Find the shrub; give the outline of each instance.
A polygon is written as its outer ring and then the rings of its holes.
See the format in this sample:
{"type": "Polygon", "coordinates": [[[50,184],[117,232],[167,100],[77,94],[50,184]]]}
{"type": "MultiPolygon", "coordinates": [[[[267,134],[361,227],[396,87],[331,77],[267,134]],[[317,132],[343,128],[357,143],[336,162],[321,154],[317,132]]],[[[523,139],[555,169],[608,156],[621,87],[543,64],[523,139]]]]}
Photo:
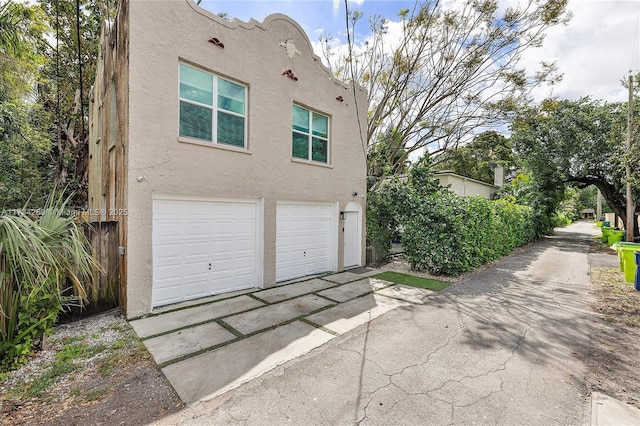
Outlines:
{"type": "Polygon", "coordinates": [[[510,253],[517,247],[533,241],[536,236],[531,208],[506,201],[492,201],[477,197],[463,198],[448,192],[441,192],[436,195],[424,200],[420,207],[402,214],[400,222],[405,231],[403,241],[408,261],[414,269],[426,269],[439,274],[456,275],[510,253]]]}
{"type": "Polygon", "coordinates": [[[61,310],[74,304],[83,304],[85,297],[85,283],[93,284],[93,271],[97,270],[98,265],[91,253],[88,243],[73,215],[66,215],[68,201],[52,195],[38,217],[32,217],[20,210],[0,216],[0,372],[7,371],[23,363],[43,336],[49,332],[61,310]]]}
{"type": "Polygon", "coordinates": [[[424,170],[418,170],[416,177],[413,170],[406,184],[395,180],[370,193],[367,214],[368,243],[378,248],[381,254],[388,254],[394,231],[399,228],[403,231],[402,240],[407,259],[413,269],[426,269],[437,274],[456,275],[510,253],[517,247],[531,242],[544,233],[543,227],[547,226],[547,222],[542,222],[540,216],[530,207],[517,204],[511,199],[493,201],[478,197],[460,197],[446,189],[432,184],[424,170]]]}

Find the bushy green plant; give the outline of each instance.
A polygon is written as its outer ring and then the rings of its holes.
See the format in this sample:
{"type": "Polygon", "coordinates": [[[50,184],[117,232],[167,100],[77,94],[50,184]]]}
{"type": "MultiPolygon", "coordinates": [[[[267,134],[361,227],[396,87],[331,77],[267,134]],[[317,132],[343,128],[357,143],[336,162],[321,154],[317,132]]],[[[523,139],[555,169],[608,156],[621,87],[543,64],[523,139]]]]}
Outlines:
{"type": "Polygon", "coordinates": [[[460,197],[446,189],[432,183],[431,176],[426,168],[415,168],[410,175],[407,183],[395,181],[381,187],[369,196],[368,219],[368,241],[388,251],[394,229],[403,229],[402,241],[408,261],[413,269],[425,269],[438,274],[456,275],[510,253],[517,247],[533,241],[542,234],[541,227],[545,225],[531,207],[517,204],[511,199],[493,201],[478,197],[460,197]]]}
{"type": "Polygon", "coordinates": [[[403,241],[408,261],[414,269],[426,269],[439,274],[456,275],[512,252],[517,247],[536,239],[533,216],[529,207],[502,200],[492,201],[477,197],[464,198],[448,192],[441,192],[424,200],[418,208],[404,213],[399,220],[405,231],[403,241]]]}
{"type": "Polygon", "coordinates": [[[385,184],[378,190],[369,193],[367,203],[367,213],[366,217],[367,227],[367,245],[371,251],[372,257],[371,262],[377,263],[387,257],[390,251],[392,241],[399,225],[397,211],[406,191],[406,185],[397,179],[395,179],[390,182],[385,184]]]}
{"type": "Polygon", "coordinates": [[[68,200],[52,195],[44,208],[37,211],[38,216],[30,216],[24,211],[16,211],[0,216],[0,334],[0,372],[9,370],[21,364],[45,334],[49,332],[61,310],[74,304],[82,304],[85,299],[85,284],[94,285],[93,271],[99,268],[87,241],[74,216],[68,214],[68,200]]]}

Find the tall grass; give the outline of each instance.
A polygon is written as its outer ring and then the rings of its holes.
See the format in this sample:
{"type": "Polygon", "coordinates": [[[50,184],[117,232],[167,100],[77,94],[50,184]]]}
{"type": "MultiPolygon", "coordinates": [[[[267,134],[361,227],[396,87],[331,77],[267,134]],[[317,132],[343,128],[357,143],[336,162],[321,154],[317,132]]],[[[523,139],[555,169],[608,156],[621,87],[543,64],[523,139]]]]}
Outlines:
{"type": "Polygon", "coordinates": [[[21,364],[39,341],[51,328],[62,310],[72,305],[81,306],[86,302],[86,286],[95,286],[98,264],[87,240],[73,214],[69,214],[69,198],[65,199],[52,193],[43,209],[39,209],[36,216],[30,215],[25,211],[16,211],[0,216],[0,349],[0,372],[21,364]]]}

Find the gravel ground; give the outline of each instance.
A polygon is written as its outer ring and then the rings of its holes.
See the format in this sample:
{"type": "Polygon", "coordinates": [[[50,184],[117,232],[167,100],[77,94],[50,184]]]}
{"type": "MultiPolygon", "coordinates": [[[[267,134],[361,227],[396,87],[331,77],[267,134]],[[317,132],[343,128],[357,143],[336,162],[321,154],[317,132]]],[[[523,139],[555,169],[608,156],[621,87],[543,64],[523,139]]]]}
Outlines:
{"type": "Polygon", "coordinates": [[[142,424],[151,422],[184,407],[177,395],[133,331],[117,309],[102,314],[54,327],[54,333],[45,341],[44,350],[35,353],[26,365],[15,371],[0,384],[1,417],[2,425],[44,424],[59,425],[142,424]]]}

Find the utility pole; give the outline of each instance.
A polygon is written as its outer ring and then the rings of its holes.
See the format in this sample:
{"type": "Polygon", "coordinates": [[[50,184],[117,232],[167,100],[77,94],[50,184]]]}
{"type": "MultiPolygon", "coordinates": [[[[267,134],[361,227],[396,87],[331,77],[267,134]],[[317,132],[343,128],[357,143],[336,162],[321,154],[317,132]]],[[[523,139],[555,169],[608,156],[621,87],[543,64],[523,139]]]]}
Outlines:
{"type": "MultiPolygon", "coordinates": [[[[635,215],[634,217],[635,206],[633,200],[630,179],[631,181],[631,168],[629,164],[626,165],[626,213],[627,217],[626,222],[626,238],[628,242],[633,242],[635,223],[635,215]]],[[[629,75],[628,112],[627,146],[626,146],[628,154],[631,150],[631,146],[633,137],[633,77],[631,73],[629,75]]]]}

